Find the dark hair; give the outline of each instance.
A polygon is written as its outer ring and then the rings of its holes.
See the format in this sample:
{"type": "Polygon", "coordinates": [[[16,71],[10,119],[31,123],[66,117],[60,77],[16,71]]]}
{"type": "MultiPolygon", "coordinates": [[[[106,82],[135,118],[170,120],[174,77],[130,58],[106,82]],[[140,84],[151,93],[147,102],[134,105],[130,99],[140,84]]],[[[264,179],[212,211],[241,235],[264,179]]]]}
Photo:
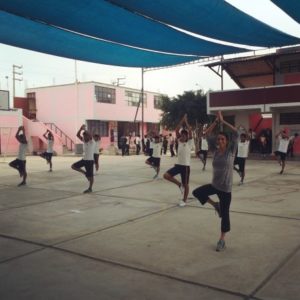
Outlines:
{"type": "Polygon", "coordinates": [[[180,134],[183,135],[181,134],[188,135],[188,131],[184,129],[182,130],[181,130],[180,134]]]}
{"type": "Polygon", "coordinates": [[[218,135],[222,135],[226,138],[227,142],[229,141],[229,137],[228,134],[222,131],[218,133],[218,135]]]}
{"type": "Polygon", "coordinates": [[[241,133],[240,137],[246,138],[246,134],[245,133],[241,133]]]}

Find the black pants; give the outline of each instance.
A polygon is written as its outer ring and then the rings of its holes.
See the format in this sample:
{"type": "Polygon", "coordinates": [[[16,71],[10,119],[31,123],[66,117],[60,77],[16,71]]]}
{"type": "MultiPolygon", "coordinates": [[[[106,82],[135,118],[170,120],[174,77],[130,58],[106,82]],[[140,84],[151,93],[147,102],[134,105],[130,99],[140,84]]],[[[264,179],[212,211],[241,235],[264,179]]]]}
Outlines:
{"type": "Polygon", "coordinates": [[[172,144],[171,143],[170,148],[171,157],[175,156],[174,149],[174,144],[172,144]]]}
{"type": "Polygon", "coordinates": [[[215,188],[210,184],[209,184],[201,186],[193,191],[193,194],[200,202],[203,206],[208,200],[210,195],[215,195],[215,193],[218,197],[220,202],[221,226],[221,231],[224,232],[229,232],[230,230],[230,224],[229,211],[231,200],[231,192],[223,192],[215,188]]]}
{"type": "Polygon", "coordinates": [[[138,144],[136,144],[136,155],[139,155],[140,154],[141,146],[138,144]]]}

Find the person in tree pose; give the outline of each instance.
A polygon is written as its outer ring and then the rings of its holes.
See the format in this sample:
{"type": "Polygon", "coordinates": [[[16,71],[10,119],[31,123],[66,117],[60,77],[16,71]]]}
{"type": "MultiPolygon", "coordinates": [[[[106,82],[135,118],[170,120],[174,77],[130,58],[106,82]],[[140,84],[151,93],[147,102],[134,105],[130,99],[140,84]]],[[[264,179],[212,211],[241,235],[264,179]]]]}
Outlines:
{"type": "Polygon", "coordinates": [[[237,171],[241,179],[239,185],[241,185],[244,183],[245,173],[245,168],[246,158],[248,157],[249,147],[249,140],[248,136],[244,133],[243,132],[240,136],[240,139],[238,143],[238,148],[236,157],[234,161],[234,170],[237,171]]]}
{"type": "Polygon", "coordinates": [[[18,170],[19,174],[22,179],[21,183],[17,185],[20,186],[26,185],[27,174],[26,167],[26,153],[28,144],[26,139],[25,130],[23,126],[20,126],[17,131],[15,137],[19,143],[19,149],[17,158],[9,163],[9,166],[17,170],[18,170]]]}
{"type": "Polygon", "coordinates": [[[147,159],[145,163],[153,167],[156,173],[153,178],[154,179],[156,179],[158,177],[160,169],[161,152],[162,146],[162,142],[159,135],[155,135],[157,136],[154,136],[153,150],[152,156],[151,156],[147,159]]]}
{"type": "Polygon", "coordinates": [[[216,251],[221,251],[225,249],[225,234],[230,231],[230,222],[229,211],[231,200],[231,196],[233,173],[233,164],[237,146],[238,133],[236,128],[224,120],[221,112],[218,112],[217,118],[206,131],[207,136],[209,136],[208,141],[210,151],[212,151],[213,155],[212,165],[213,167],[213,176],[212,183],[199,187],[193,191],[193,195],[199,200],[202,205],[208,203],[213,206],[221,219],[221,232],[219,240],[217,244],[216,251]],[[225,125],[233,131],[232,137],[231,141],[226,133],[220,131],[215,138],[210,136],[213,130],[219,122],[225,125]],[[214,201],[209,197],[213,195],[217,195],[219,199],[219,203],[214,201]]]}
{"type": "Polygon", "coordinates": [[[181,207],[185,207],[189,191],[190,162],[191,151],[193,144],[192,131],[187,119],[186,113],[179,123],[176,128],[176,135],[178,142],[178,163],[172,168],[167,171],[164,175],[164,179],[165,179],[177,185],[183,194],[183,198],[178,205],[181,207]],[[174,177],[178,174],[182,175],[181,176],[181,183],[174,177]],[[186,128],[181,129],[182,126],[185,126],[186,128]]]}
{"type": "Polygon", "coordinates": [[[86,130],[85,125],[82,125],[78,131],[77,133],[77,137],[84,143],[84,154],[83,159],[80,160],[74,163],[71,167],[72,169],[81,173],[86,177],[89,182],[89,187],[83,192],[86,193],[90,193],[92,192],[92,188],[94,181],[94,169],[93,171],[94,165],[94,155],[95,143],[93,139],[91,134],[87,131],[86,130]],[[85,171],[81,168],[85,167],[85,171]]]}
{"type": "Polygon", "coordinates": [[[52,159],[53,153],[54,137],[52,133],[48,130],[43,134],[43,136],[47,141],[47,148],[46,152],[42,153],[40,156],[44,159],[46,160],[47,164],[49,164],[49,172],[52,172],[52,159]]]}
{"type": "Polygon", "coordinates": [[[285,130],[282,130],[276,134],[276,138],[277,138],[279,142],[278,149],[279,150],[275,151],[275,154],[278,159],[278,163],[280,164],[281,168],[281,170],[279,174],[283,174],[286,164],[286,158],[289,142],[290,139],[288,135],[285,130]]]}

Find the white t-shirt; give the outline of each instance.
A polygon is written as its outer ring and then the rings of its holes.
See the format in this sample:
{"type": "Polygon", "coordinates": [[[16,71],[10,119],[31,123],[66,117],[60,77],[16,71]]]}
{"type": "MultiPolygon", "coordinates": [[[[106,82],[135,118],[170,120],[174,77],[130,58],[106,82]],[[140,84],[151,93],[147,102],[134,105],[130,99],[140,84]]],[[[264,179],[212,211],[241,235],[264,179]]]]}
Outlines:
{"type": "Polygon", "coordinates": [[[47,151],[45,152],[49,153],[53,153],[53,148],[54,140],[49,140],[48,138],[47,151]]]}
{"type": "Polygon", "coordinates": [[[287,153],[287,151],[289,143],[289,138],[285,139],[280,136],[279,139],[279,144],[278,151],[283,153],[287,153]]]}
{"type": "Polygon", "coordinates": [[[149,148],[152,149],[153,149],[154,141],[153,143],[152,139],[151,137],[150,142],[149,148]]]}
{"type": "Polygon", "coordinates": [[[174,144],[175,141],[173,136],[169,136],[168,141],[170,145],[174,144]]]}
{"type": "Polygon", "coordinates": [[[90,141],[86,143],[84,141],[83,149],[84,147],[84,153],[83,160],[94,160],[94,156],[95,142],[94,140],[90,140],[90,141]]]}
{"type": "Polygon", "coordinates": [[[94,154],[99,154],[100,142],[100,140],[96,141],[94,139],[94,154]]]}
{"type": "Polygon", "coordinates": [[[208,144],[207,139],[202,137],[201,140],[201,150],[208,151],[208,144]]]}
{"type": "Polygon", "coordinates": [[[27,148],[27,144],[21,143],[19,145],[19,150],[17,159],[24,161],[26,160],[26,154],[27,148]]]}
{"type": "Polygon", "coordinates": [[[135,144],[138,145],[140,144],[140,138],[137,136],[135,139],[135,144]]]}
{"type": "Polygon", "coordinates": [[[161,157],[161,153],[162,143],[153,143],[153,152],[152,157],[156,158],[160,158],[161,157]]]}
{"type": "Polygon", "coordinates": [[[191,148],[192,150],[193,144],[193,139],[189,139],[187,142],[183,143],[178,140],[178,164],[181,165],[186,166],[190,166],[191,148]]]}
{"type": "Polygon", "coordinates": [[[247,158],[248,157],[249,141],[241,142],[240,140],[238,143],[238,148],[237,157],[243,158],[247,158]]]}

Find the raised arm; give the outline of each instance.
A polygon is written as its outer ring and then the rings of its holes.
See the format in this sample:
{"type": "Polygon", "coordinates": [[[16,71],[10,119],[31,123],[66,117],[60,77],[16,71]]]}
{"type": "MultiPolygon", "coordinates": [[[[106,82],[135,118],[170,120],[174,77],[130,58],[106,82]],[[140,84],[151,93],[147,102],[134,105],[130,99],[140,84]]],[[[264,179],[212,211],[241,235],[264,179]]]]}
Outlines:
{"type": "Polygon", "coordinates": [[[215,127],[218,123],[219,119],[218,120],[218,116],[217,116],[213,123],[206,129],[202,132],[204,133],[208,136],[210,135],[215,127]]]}
{"type": "Polygon", "coordinates": [[[47,130],[43,135],[44,138],[47,139],[48,139],[47,134],[49,130],[47,128],[47,130]]]}
{"type": "Polygon", "coordinates": [[[183,123],[185,122],[186,114],[185,114],[177,125],[175,131],[177,139],[178,137],[179,139],[180,134],[179,131],[183,123]]]}
{"type": "Polygon", "coordinates": [[[78,131],[76,135],[83,143],[83,138],[81,134],[83,133],[81,132],[85,130],[85,125],[82,125],[78,131]]]}
{"type": "Polygon", "coordinates": [[[185,123],[187,127],[188,133],[188,138],[191,139],[192,139],[192,129],[188,122],[187,115],[186,113],[185,116],[185,123]]]}
{"type": "Polygon", "coordinates": [[[20,133],[22,130],[24,135],[25,135],[25,131],[24,126],[19,126],[17,131],[15,137],[19,142],[21,142],[20,137],[20,133]]]}
{"type": "Polygon", "coordinates": [[[219,111],[218,114],[218,119],[219,119],[221,123],[225,125],[231,129],[235,132],[238,132],[238,129],[234,126],[223,119],[223,116],[221,111],[219,111]]]}

